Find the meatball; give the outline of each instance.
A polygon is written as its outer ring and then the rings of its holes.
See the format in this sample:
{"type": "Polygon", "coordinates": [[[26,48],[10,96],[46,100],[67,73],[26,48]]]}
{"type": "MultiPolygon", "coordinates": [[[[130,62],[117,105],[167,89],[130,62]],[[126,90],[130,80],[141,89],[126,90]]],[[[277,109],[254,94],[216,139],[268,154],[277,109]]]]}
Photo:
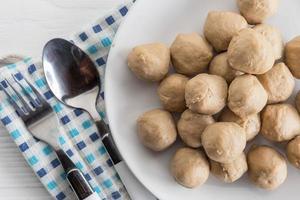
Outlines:
{"type": "Polygon", "coordinates": [[[258,78],[260,82],[263,86],[268,94],[268,102],[269,104],[273,103],[277,103],[285,101],[290,97],[294,89],[295,85],[295,81],[293,76],[286,65],[283,63],[278,63],[270,70],[266,73],[262,75],[259,75],[258,78]]]}
{"type": "Polygon", "coordinates": [[[223,163],[229,163],[235,160],[243,151],[246,145],[246,134],[243,128],[235,123],[231,122],[218,122],[207,126],[202,135],[201,139],[203,147],[205,151],[209,158],[215,161],[223,163]]]}
{"type": "Polygon", "coordinates": [[[185,90],[185,97],[188,108],[195,112],[206,114],[210,115],[215,114],[222,110],[225,105],[227,96],[227,89],[228,87],[226,81],[222,77],[214,75],[204,74],[199,74],[187,82],[185,90]]]}
{"type": "Polygon", "coordinates": [[[267,19],[269,17],[273,15],[277,12],[279,2],[277,1],[279,0],[237,0],[238,6],[241,13],[246,19],[247,20],[249,24],[257,24],[261,23],[267,19]]]}
{"type": "Polygon", "coordinates": [[[219,11],[210,11],[208,14],[204,27],[204,35],[208,41],[209,41],[216,51],[222,51],[227,50],[229,44],[233,36],[238,33],[241,29],[246,28],[248,26],[247,22],[244,17],[238,14],[233,12],[219,11]]]}
{"type": "Polygon", "coordinates": [[[169,111],[172,112],[182,112],[184,111],[186,107],[185,98],[185,87],[188,80],[189,79],[185,76],[180,74],[172,74],[163,80],[159,86],[158,90],[158,94],[161,102],[164,108],[169,111]]]}
{"type": "Polygon", "coordinates": [[[270,147],[266,146],[258,146],[250,149],[247,156],[248,168],[249,176],[253,183],[257,186],[261,188],[271,190],[275,189],[281,185],[285,180],[287,176],[287,165],[285,160],[283,156],[275,150],[270,147]]]}
{"type": "Polygon", "coordinates": [[[291,71],[294,77],[298,79],[300,79],[300,56],[299,58],[300,50],[300,36],[299,36],[297,37],[296,37],[287,43],[285,47],[285,62],[291,71]]]}
{"type": "Polygon", "coordinates": [[[205,39],[196,33],[192,33],[188,34],[180,34],[177,36],[170,49],[171,53],[172,62],[176,71],[179,73],[184,74],[189,76],[204,72],[207,68],[209,63],[213,56],[213,52],[212,48],[205,39]]]}
{"type": "Polygon", "coordinates": [[[286,151],[287,157],[290,163],[295,166],[295,167],[300,169],[300,136],[297,136],[297,137],[290,141],[287,146],[286,151]]]}
{"type": "Polygon", "coordinates": [[[229,83],[236,77],[241,75],[245,73],[238,71],[230,67],[227,60],[228,56],[227,52],[224,53],[222,53],[213,58],[213,59],[210,64],[209,69],[209,73],[212,74],[217,75],[222,77],[229,83]]]}
{"type": "Polygon", "coordinates": [[[266,72],[271,69],[275,61],[275,57],[273,51],[272,45],[263,35],[252,29],[247,28],[240,31],[237,35],[233,37],[232,41],[230,43],[228,50],[228,61],[231,67],[235,69],[246,73],[253,74],[262,74],[266,72]]]}
{"type": "Polygon", "coordinates": [[[300,92],[299,90],[296,96],[295,103],[295,104],[298,111],[299,113],[300,111],[300,92]]]}
{"type": "Polygon", "coordinates": [[[128,56],[128,65],[131,71],[139,78],[143,80],[152,81],[159,81],[163,79],[169,71],[170,61],[170,53],[169,48],[165,45],[161,43],[153,43],[147,44],[137,46],[132,49],[128,56]]]}
{"type": "Polygon", "coordinates": [[[246,157],[244,153],[242,153],[233,161],[229,163],[221,163],[211,160],[210,159],[211,170],[212,174],[220,180],[225,182],[226,183],[231,183],[237,180],[242,177],[242,176],[248,169],[247,163],[246,161],[246,157]]]}
{"type": "Polygon", "coordinates": [[[138,118],[137,123],[138,135],[141,141],[145,146],[154,151],[161,151],[167,148],[172,145],[175,141],[177,136],[176,126],[172,116],[170,113],[164,110],[160,109],[155,109],[144,113],[143,115],[138,118]]]}
{"type": "Polygon", "coordinates": [[[183,112],[178,122],[177,129],[178,127],[178,133],[181,138],[184,142],[187,145],[193,148],[197,148],[201,146],[201,137],[202,133],[206,127],[210,124],[214,123],[215,121],[212,116],[208,115],[199,114],[187,109],[187,110],[183,112]]]}
{"type": "Polygon", "coordinates": [[[234,114],[230,109],[227,108],[223,110],[219,118],[219,121],[224,122],[234,122],[241,126],[245,131],[246,135],[246,140],[249,141],[253,139],[259,133],[261,125],[260,119],[260,115],[258,114],[249,115],[242,118],[234,114]]]}
{"type": "Polygon", "coordinates": [[[284,45],[282,36],[279,30],[276,28],[272,26],[266,24],[262,24],[255,26],[253,29],[265,36],[268,41],[272,44],[273,48],[273,52],[276,60],[281,58],[283,54],[284,45]]]}
{"type": "Polygon", "coordinates": [[[197,150],[189,148],[179,148],[181,149],[177,150],[171,161],[171,173],[177,182],[182,185],[189,188],[193,188],[202,184],[205,183],[208,178],[210,169],[209,164],[204,154],[201,152],[197,150]]]}
{"type": "Polygon", "coordinates": [[[275,104],[273,105],[268,105],[264,110],[261,115],[262,119],[262,123],[261,134],[266,138],[272,141],[280,142],[289,140],[300,134],[300,118],[298,114],[296,109],[291,105],[287,104],[275,104]]]}
{"type": "Polygon", "coordinates": [[[268,96],[267,93],[261,84],[255,76],[251,75],[243,75],[238,77],[233,80],[229,87],[228,94],[228,107],[237,115],[243,118],[244,117],[255,114],[259,113],[264,107],[266,105],[268,96]]]}

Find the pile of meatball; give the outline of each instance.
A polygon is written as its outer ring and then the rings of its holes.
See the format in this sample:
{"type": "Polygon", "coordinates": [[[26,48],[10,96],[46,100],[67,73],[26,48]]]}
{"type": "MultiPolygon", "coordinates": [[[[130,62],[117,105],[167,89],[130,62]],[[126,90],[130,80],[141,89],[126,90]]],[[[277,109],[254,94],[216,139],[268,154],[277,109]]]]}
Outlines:
{"type": "MultiPolygon", "coordinates": [[[[249,179],[258,187],[271,190],[279,187],[285,180],[287,176],[287,163],[284,155],[271,146],[254,144],[250,147],[248,152],[244,151],[248,141],[252,140],[259,134],[271,142],[285,145],[287,159],[291,164],[300,169],[300,118],[297,109],[286,101],[291,95],[295,86],[295,78],[300,78],[300,36],[284,44],[280,31],[276,27],[263,23],[266,19],[276,13],[279,4],[278,0],[236,0],[241,14],[225,11],[212,11],[208,13],[204,27],[204,36],[194,33],[186,33],[178,34],[170,48],[164,44],[158,43],[145,44],[134,47],[128,57],[128,65],[131,71],[140,79],[151,82],[160,82],[158,89],[158,95],[163,108],[154,109],[144,113],[137,119],[137,130],[140,141],[148,148],[157,152],[163,151],[171,146],[176,140],[178,135],[185,145],[177,150],[170,162],[171,174],[179,184],[191,188],[204,184],[208,178],[210,172],[217,178],[226,183],[231,183],[242,177],[247,171],[249,179]],[[181,113],[180,120],[174,120],[174,113],[181,113]],[[170,73],[171,64],[174,68],[175,73],[170,73]]],[[[296,107],[300,110],[300,94],[296,99],[296,107]]]]}

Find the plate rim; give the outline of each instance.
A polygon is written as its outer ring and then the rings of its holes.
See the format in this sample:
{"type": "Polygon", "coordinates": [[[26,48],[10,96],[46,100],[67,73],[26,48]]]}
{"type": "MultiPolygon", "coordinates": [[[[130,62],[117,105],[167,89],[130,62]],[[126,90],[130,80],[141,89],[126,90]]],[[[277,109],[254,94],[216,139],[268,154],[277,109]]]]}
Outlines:
{"type": "MultiPolygon", "coordinates": [[[[108,89],[107,90],[108,77],[106,76],[106,72],[111,62],[112,58],[111,51],[115,48],[115,42],[120,36],[121,28],[122,30],[127,21],[128,17],[128,16],[132,15],[132,14],[135,8],[136,10],[136,5],[141,4],[140,2],[144,1],[146,0],[138,0],[140,1],[135,1],[132,6],[129,10],[126,16],[120,24],[116,33],[108,55],[107,60],[105,71],[104,82],[104,95],[105,103],[106,117],[109,125],[110,123],[111,125],[111,117],[109,113],[112,113],[110,112],[109,111],[111,106],[107,105],[111,103],[107,103],[110,101],[106,101],[107,97],[107,93],[108,89]]],[[[135,173],[131,166],[129,165],[124,156],[124,152],[120,151],[119,151],[123,159],[123,161],[126,164],[130,171],[142,186],[143,186],[157,198],[162,199],[159,194],[158,194],[148,186],[142,182],[138,176],[135,173]]],[[[117,147],[117,149],[119,145],[117,144],[119,143],[117,137],[115,137],[116,132],[115,132],[113,127],[111,126],[110,125],[110,130],[117,147]]],[[[125,187],[127,186],[123,183],[125,187]]]]}

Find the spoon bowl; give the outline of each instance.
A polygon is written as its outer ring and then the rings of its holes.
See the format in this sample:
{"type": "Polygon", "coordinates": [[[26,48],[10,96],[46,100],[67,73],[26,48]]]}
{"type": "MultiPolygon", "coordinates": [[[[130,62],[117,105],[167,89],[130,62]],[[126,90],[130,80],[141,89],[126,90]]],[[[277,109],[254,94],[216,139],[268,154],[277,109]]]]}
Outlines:
{"type": "Polygon", "coordinates": [[[43,53],[43,64],[46,80],[51,90],[58,99],[67,105],[76,108],[80,108],[89,112],[92,116],[94,118],[98,119],[99,117],[95,107],[96,102],[101,85],[99,74],[94,64],[87,54],[75,45],[64,39],[57,38],[51,40],[45,45],[43,53]],[[81,103],[85,101],[85,105],[81,103]]]}

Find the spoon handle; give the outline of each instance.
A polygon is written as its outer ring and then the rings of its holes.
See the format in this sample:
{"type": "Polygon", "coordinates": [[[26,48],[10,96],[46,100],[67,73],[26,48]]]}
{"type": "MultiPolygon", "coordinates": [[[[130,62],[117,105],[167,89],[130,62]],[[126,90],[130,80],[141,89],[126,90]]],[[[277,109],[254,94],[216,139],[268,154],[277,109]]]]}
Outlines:
{"type": "Polygon", "coordinates": [[[101,136],[102,141],[113,162],[115,164],[117,164],[122,161],[122,158],[115,144],[109,129],[108,125],[102,120],[99,120],[95,122],[99,132],[101,136]]]}

